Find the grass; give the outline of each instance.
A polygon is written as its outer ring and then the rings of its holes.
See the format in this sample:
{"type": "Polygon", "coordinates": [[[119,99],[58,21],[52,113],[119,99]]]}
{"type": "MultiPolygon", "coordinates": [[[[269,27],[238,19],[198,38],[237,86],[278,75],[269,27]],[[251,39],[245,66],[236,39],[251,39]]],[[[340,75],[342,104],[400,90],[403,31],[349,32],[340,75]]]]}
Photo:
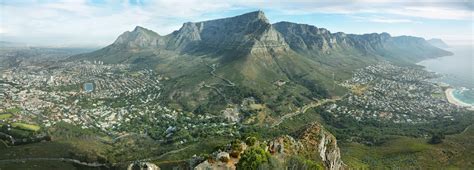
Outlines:
{"type": "Polygon", "coordinates": [[[17,107],[8,109],[5,111],[6,113],[17,114],[21,112],[21,109],[17,107]]]}
{"type": "Polygon", "coordinates": [[[4,120],[9,118],[13,115],[11,114],[0,114],[0,120],[4,120]]]}
{"type": "Polygon", "coordinates": [[[12,127],[21,129],[26,130],[32,131],[36,132],[36,131],[40,130],[41,127],[37,125],[22,123],[12,123],[12,125],[11,123],[12,127]]]}
{"type": "Polygon", "coordinates": [[[405,137],[395,137],[380,146],[368,146],[356,143],[352,143],[340,144],[342,157],[343,161],[351,168],[356,169],[380,168],[384,169],[391,168],[442,168],[466,168],[468,169],[474,167],[474,145],[471,140],[474,140],[474,129],[469,127],[466,131],[460,134],[452,135],[447,136],[443,143],[435,145],[426,144],[428,139],[405,137]]]}

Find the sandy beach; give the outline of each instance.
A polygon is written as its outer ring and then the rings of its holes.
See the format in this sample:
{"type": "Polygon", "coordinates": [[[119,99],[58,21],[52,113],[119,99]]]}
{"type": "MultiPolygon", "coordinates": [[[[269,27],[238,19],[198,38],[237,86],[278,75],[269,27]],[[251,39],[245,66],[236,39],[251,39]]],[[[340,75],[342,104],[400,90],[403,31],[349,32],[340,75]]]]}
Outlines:
{"type": "Polygon", "coordinates": [[[468,107],[470,110],[474,110],[474,106],[467,103],[465,103],[461,101],[454,97],[454,93],[453,95],[454,89],[452,88],[448,88],[445,90],[445,94],[447,98],[448,102],[449,102],[455,105],[463,107],[468,107]]]}

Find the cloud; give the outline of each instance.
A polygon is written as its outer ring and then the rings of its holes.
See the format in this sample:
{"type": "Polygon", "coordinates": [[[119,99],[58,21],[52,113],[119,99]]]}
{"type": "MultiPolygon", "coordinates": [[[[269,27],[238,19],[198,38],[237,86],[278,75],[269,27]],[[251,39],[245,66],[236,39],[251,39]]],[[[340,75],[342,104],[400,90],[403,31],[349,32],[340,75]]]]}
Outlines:
{"type": "Polygon", "coordinates": [[[274,5],[273,8],[279,9],[279,10],[288,14],[308,14],[317,13],[340,14],[345,14],[349,15],[354,14],[390,14],[408,17],[412,17],[428,19],[457,20],[473,20],[473,9],[472,4],[468,5],[465,1],[442,1],[428,0],[416,2],[400,0],[396,1],[390,0],[363,0],[347,1],[341,0],[343,1],[322,1],[300,2],[296,2],[291,6],[287,6],[279,4],[274,5]]]}
{"type": "Polygon", "coordinates": [[[100,3],[96,3],[92,0],[32,0],[12,1],[0,0],[0,38],[14,41],[33,42],[40,44],[102,45],[106,45],[114,41],[117,36],[126,30],[131,30],[134,26],[139,25],[149,28],[163,35],[179,28],[183,22],[204,20],[223,17],[227,11],[246,9],[258,9],[275,11],[290,16],[320,14],[338,14],[352,17],[363,16],[370,16],[358,18],[363,22],[388,23],[392,24],[417,23],[422,19],[439,20],[462,20],[472,22],[472,5],[464,1],[456,2],[433,0],[418,2],[413,2],[406,0],[393,1],[389,0],[349,0],[331,1],[327,0],[313,1],[297,1],[291,2],[284,0],[267,1],[253,0],[248,1],[240,0],[231,1],[221,0],[181,0],[177,1],[161,0],[104,0],[100,3]]]}
{"type": "Polygon", "coordinates": [[[415,21],[410,19],[400,18],[392,18],[376,16],[351,16],[355,21],[362,22],[366,22],[383,23],[391,24],[402,23],[420,23],[419,21],[415,21]]]}
{"type": "Polygon", "coordinates": [[[393,14],[415,17],[433,19],[437,19],[458,20],[472,20],[473,18],[473,13],[472,11],[462,10],[455,10],[443,7],[431,7],[427,6],[429,7],[407,7],[399,9],[388,9],[387,12],[393,14]]]}

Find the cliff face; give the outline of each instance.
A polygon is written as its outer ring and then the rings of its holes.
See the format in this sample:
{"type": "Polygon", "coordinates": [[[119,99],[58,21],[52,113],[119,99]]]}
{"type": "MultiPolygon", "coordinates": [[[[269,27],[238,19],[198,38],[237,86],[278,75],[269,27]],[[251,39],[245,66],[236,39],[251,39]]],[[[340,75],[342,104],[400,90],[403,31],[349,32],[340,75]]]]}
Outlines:
{"type": "Polygon", "coordinates": [[[326,168],[335,170],[338,169],[343,169],[345,165],[344,164],[341,158],[340,151],[339,147],[337,145],[337,141],[335,137],[327,131],[321,125],[317,123],[313,123],[306,128],[299,136],[299,140],[304,147],[306,152],[311,155],[315,154],[319,155],[319,157],[323,162],[326,168]]]}
{"type": "MultiPolygon", "coordinates": [[[[154,32],[145,28],[137,26],[133,31],[127,31],[120,35],[114,43],[98,51],[75,58],[84,59],[105,60],[110,63],[129,62],[135,61],[126,58],[133,58],[133,54],[124,54],[149,50],[160,51],[166,50],[172,53],[185,53],[191,55],[208,55],[219,54],[223,56],[238,54],[242,56],[253,55],[293,55],[293,51],[304,57],[316,56],[320,57],[333,56],[344,56],[350,60],[361,60],[356,54],[369,57],[378,57],[384,59],[416,61],[427,58],[447,55],[451,53],[435,47],[422,38],[406,36],[393,37],[386,33],[377,34],[377,33],[358,35],[341,33],[343,32],[333,33],[325,29],[305,24],[299,24],[287,22],[279,22],[271,25],[262,11],[256,11],[237,16],[200,22],[192,22],[184,23],[180,29],[162,37],[154,32]],[[113,56],[121,55],[115,62],[113,56]]],[[[155,58],[161,58],[153,53],[146,54],[155,58]]]]}
{"type": "Polygon", "coordinates": [[[221,19],[192,23],[191,22],[183,24],[182,28],[174,32],[168,36],[169,40],[168,44],[168,48],[188,51],[203,50],[213,50],[209,52],[217,50],[224,50],[228,49],[241,51],[244,52],[249,52],[249,50],[263,48],[283,48],[287,46],[282,36],[274,29],[265,16],[262,11],[257,11],[233,17],[221,19]]]}
{"type": "Polygon", "coordinates": [[[451,53],[435,47],[430,44],[423,38],[408,36],[399,36],[393,37],[387,33],[375,33],[358,35],[354,34],[346,34],[341,32],[333,33],[325,29],[305,24],[299,24],[287,22],[279,22],[272,25],[276,30],[281,33],[285,40],[293,50],[306,55],[324,55],[332,53],[336,53],[341,50],[347,50],[356,51],[368,56],[376,56],[390,60],[401,60],[410,62],[414,61],[416,62],[423,59],[451,55],[451,53]]]}
{"type": "Polygon", "coordinates": [[[161,36],[154,32],[145,28],[137,26],[133,31],[127,31],[125,32],[117,38],[115,42],[111,45],[117,48],[127,49],[128,50],[133,49],[137,50],[145,48],[157,48],[160,43],[162,44],[164,42],[160,41],[161,36]]]}

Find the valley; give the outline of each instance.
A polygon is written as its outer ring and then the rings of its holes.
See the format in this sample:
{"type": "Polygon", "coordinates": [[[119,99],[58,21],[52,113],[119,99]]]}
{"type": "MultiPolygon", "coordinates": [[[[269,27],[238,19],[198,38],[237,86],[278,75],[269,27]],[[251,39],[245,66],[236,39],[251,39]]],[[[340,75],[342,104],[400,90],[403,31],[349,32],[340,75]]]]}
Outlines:
{"type": "Polygon", "coordinates": [[[138,25],[134,30],[124,32],[111,44],[99,50],[78,53],[72,50],[58,56],[56,50],[44,51],[45,60],[37,61],[20,55],[12,58],[11,50],[2,49],[2,65],[0,79],[0,169],[45,169],[57,166],[66,169],[125,169],[129,167],[155,165],[163,169],[202,169],[226,167],[232,169],[277,169],[442,168],[470,168],[474,165],[472,149],[474,111],[449,103],[444,92],[449,86],[429,81],[440,76],[415,64],[421,60],[451,55],[451,52],[432,46],[423,38],[407,36],[392,36],[387,33],[358,34],[332,33],[326,29],[304,24],[285,22],[270,23],[261,10],[232,17],[198,22],[185,22],[180,29],[166,35],[161,35],[138,25]]]}

